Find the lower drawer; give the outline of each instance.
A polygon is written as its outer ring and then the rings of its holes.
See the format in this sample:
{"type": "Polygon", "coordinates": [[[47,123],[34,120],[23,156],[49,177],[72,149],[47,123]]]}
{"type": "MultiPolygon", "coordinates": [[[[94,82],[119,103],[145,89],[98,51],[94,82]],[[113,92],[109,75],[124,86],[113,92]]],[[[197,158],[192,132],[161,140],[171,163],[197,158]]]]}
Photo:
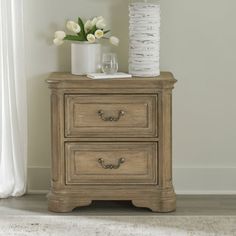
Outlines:
{"type": "Polygon", "coordinates": [[[66,143],[65,146],[66,179],[66,185],[81,184],[157,184],[157,143],[153,142],[127,142],[129,143],[122,142],[118,143],[104,142],[81,142],[76,143],[66,143]]]}

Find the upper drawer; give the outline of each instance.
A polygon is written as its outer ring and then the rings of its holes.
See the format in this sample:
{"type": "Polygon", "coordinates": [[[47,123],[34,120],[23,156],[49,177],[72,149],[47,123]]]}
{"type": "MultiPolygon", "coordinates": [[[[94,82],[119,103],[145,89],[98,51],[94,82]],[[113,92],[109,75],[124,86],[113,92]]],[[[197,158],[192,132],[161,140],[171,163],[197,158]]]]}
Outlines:
{"type": "Polygon", "coordinates": [[[157,95],[65,95],[65,136],[68,137],[157,137],[157,95]]]}

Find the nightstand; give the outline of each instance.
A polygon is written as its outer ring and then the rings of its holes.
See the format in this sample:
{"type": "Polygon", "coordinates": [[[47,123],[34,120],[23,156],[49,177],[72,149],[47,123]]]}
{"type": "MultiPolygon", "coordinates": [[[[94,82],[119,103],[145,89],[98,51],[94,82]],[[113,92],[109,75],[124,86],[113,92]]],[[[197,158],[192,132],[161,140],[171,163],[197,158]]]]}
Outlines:
{"type": "Polygon", "coordinates": [[[52,172],[51,191],[48,196],[48,207],[50,211],[59,212],[70,212],[76,207],[89,205],[94,200],[131,200],[136,207],[146,207],[156,212],[167,212],[174,211],[176,207],[176,198],[172,183],[172,152],[171,148],[172,138],[171,124],[172,102],[172,89],[176,81],[171,73],[163,72],[159,77],[151,78],[138,78],[93,80],[83,76],[75,76],[68,73],[53,73],[47,81],[51,90],[51,115],[52,137],[52,172]]]}

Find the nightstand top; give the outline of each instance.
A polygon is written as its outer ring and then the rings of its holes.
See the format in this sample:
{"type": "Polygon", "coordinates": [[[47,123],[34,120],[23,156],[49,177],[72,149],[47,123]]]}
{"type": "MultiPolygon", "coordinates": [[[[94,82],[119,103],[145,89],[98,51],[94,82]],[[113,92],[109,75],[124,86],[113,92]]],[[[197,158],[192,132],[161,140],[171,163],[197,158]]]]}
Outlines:
{"type": "MultiPolygon", "coordinates": [[[[53,72],[47,81],[48,83],[52,83],[64,81],[81,81],[90,80],[95,81],[95,79],[91,79],[86,76],[82,76],[74,75],[70,73],[66,72],[53,72]]],[[[126,78],[102,79],[96,79],[96,81],[122,81],[126,80],[130,81],[139,80],[137,81],[146,80],[144,81],[150,80],[167,81],[171,81],[176,82],[172,73],[170,72],[161,72],[160,76],[154,77],[136,77],[134,76],[130,78],[126,78]]]]}
{"type": "Polygon", "coordinates": [[[85,76],[81,76],[73,75],[69,73],[61,72],[53,72],[46,81],[49,85],[49,87],[54,88],[62,89],[75,88],[92,88],[96,89],[103,88],[109,89],[110,88],[133,88],[131,89],[138,88],[173,88],[173,86],[176,81],[172,73],[170,72],[161,72],[161,75],[156,77],[138,77],[114,79],[91,79],[85,76]]]}

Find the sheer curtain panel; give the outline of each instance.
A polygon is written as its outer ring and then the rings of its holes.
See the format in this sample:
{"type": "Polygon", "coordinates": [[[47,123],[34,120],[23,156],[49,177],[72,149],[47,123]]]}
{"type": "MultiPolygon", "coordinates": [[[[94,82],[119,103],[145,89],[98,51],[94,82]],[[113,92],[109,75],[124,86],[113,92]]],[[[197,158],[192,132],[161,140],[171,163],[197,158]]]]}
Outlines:
{"type": "Polygon", "coordinates": [[[24,59],[23,21],[23,4],[22,0],[0,0],[0,198],[4,198],[12,196],[20,196],[24,194],[26,190],[26,182],[27,150],[27,128],[26,93],[26,85],[24,59]]]}

